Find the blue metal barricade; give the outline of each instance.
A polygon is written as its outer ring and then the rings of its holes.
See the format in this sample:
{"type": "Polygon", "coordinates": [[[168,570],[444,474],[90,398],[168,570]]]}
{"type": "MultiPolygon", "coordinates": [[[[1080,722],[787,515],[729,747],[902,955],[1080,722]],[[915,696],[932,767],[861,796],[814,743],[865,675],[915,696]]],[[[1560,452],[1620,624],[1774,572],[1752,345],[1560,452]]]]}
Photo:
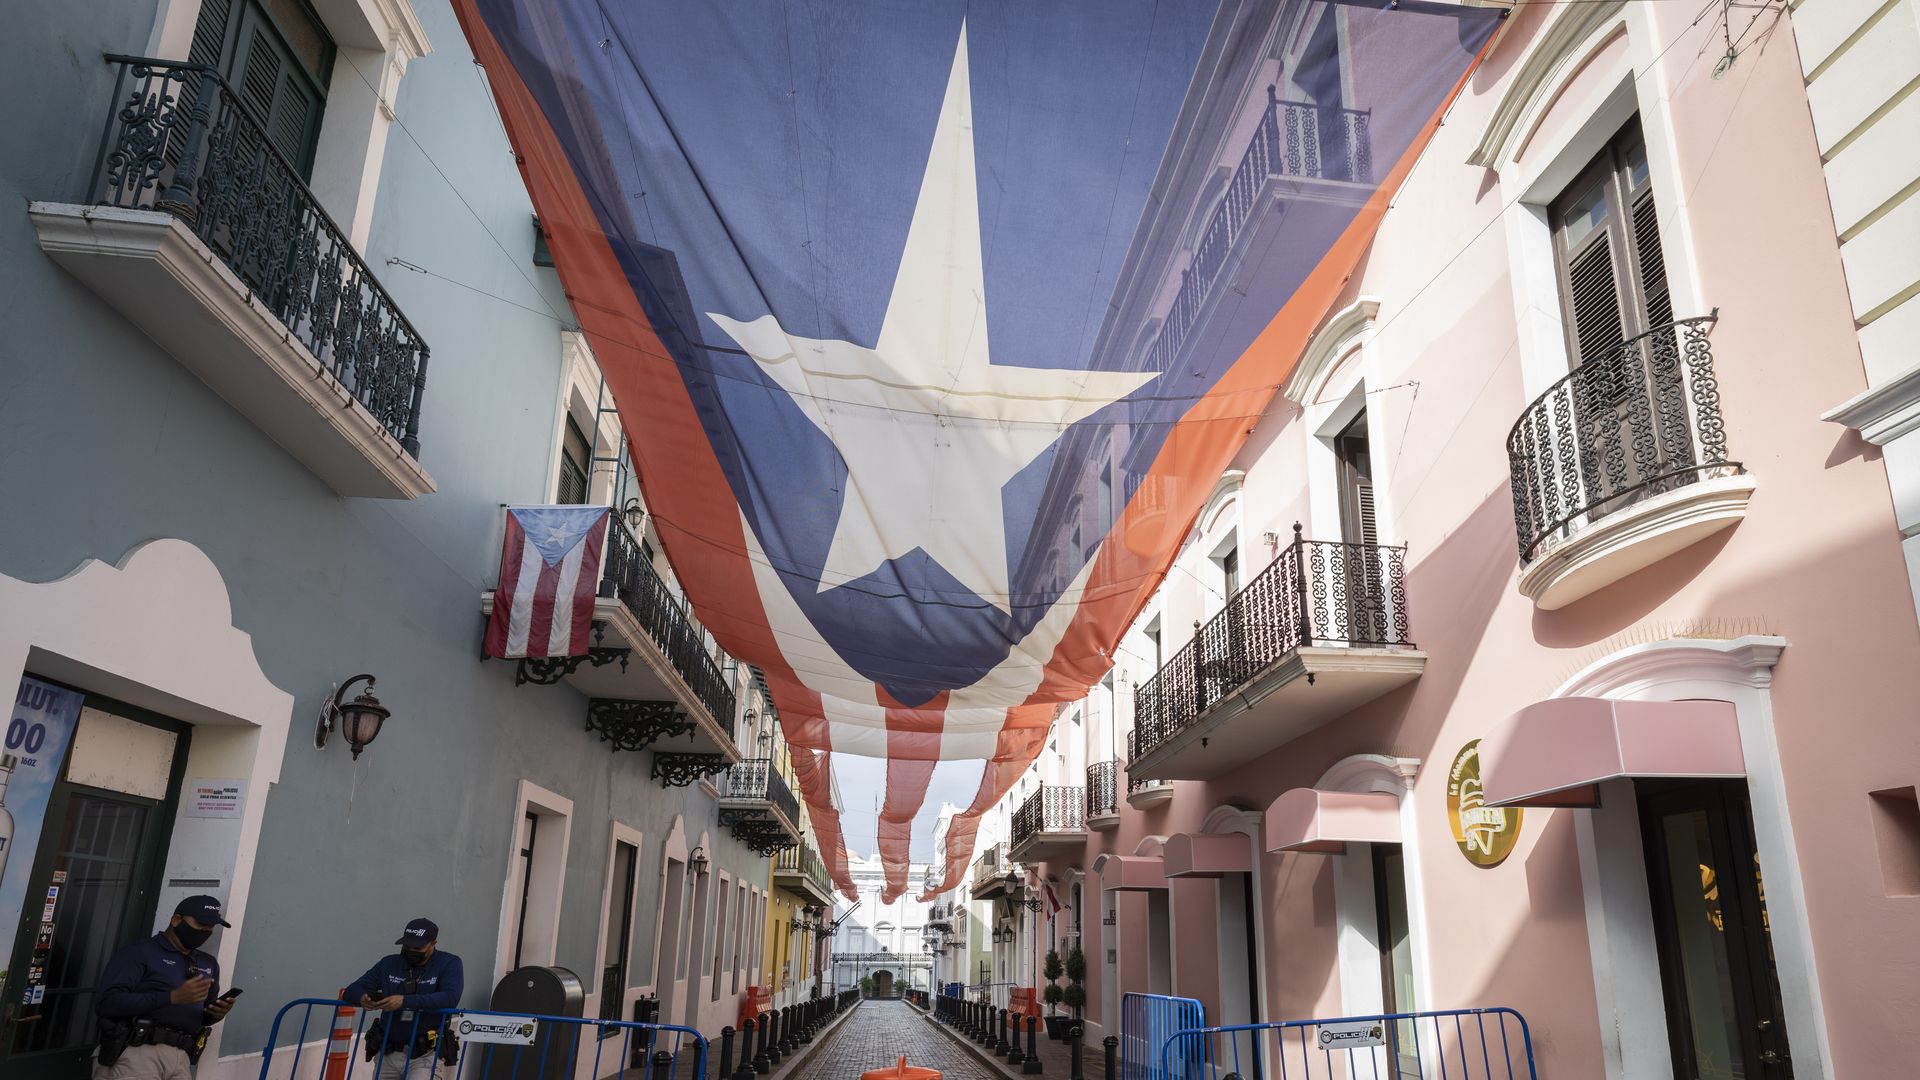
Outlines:
{"type": "Polygon", "coordinates": [[[1216,1027],[1194,1027],[1170,1033],[1159,1050],[1162,1076],[1217,1080],[1232,1076],[1245,1080],[1527,1080],[1536,1080],[1529,1026],[1522,1015],[1508,1007],[1374,1015],[1216,1027]]]}
{"type": "Polygon", "coordinates": [[[422,1030],[417,1013],[407,1022],[375,1023],[408,1014],[385,1014],[329,999],[298,999],[283,1006],[275,1016],[263,1051],[260,1080],[375,1080],[390,1054],[405,1080],[572,1080],[577,1077],[635,1080],[706,1080],[708,1047],[706,1039],[693,1028],[672,1025],[460,1009],[445,1011],[438,1030],[422,1030]]]}
{"type": "Polygon", "coordinates": [[[1176,1034],[1205,1028],[1204,1006],[1197,999],[1142,993],[1125,993],[1122,1002],[1120,1041],[1121,1080],[1198,1080],[1204,1073],[1208,1040],[1195,1038],[1169,1050],[1170,1043],[1176,1034]]]}

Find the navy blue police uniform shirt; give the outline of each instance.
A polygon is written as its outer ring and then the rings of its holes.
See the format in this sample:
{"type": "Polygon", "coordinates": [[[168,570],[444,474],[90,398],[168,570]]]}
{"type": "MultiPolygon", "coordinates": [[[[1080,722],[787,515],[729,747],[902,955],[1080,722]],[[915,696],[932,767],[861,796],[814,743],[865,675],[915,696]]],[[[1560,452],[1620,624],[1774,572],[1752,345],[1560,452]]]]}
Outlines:
{"type": "Polygon", "coordinates": [[[458,1007],[464,988],[463,965],[458,955],[437,950],[420,968],[409,967],[403,956],[397,953],[384,957],[345,990],[343,1000],[357,1005],[363,995],[375,998],[403,995],[403,1010],[390,1014],[390,1038],[405,1040],[414,1029],[416,1013],[419,1031],[435,1030],[441,1022],[441,1011],[458,1007]],[[405,982],[417,976],[415,993],[402,994],[405,982]]]}
{"type": "Polygon", "coordinates": [[[162,933],[124,948],[113,956],[102,975],[95,999],[95,1011],[100,1018],[130,1021],[144,1019],[160,1025],[194,1034],[204,1026],[204,1008],[220,994],[218,961],[210,954],[197,950],[182,955],[162,933]],[[204,1002],[174,1005],[169,998],[173,990],[196,975],[213,980],[204,1002]]]}

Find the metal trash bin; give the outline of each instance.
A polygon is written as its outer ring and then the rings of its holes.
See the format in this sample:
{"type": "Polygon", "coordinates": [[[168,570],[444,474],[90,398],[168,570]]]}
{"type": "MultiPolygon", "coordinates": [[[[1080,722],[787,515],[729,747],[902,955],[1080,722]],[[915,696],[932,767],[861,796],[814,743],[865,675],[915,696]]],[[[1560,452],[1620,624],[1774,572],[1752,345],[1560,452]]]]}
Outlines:
{"type": "MultiPolygon", "coordinates": [[[[518,1047],[462,1046],[463,1075],[478,1080],[568,1080],[569,1066],[575,1059],[574,1043],[582,1031],[580,1024],[539,1024],[532,1046],[518,1047]],[[478,1052],[479,1071],[473,1069],[474,1054],[478,1052]]],[[[524,1015],[539,1015],[578,1018],[584,1015],[584,986],[576,974],[565,968],[528,966],[511,971],[494,987],[489,1006],[492,1011],[524,1015]]]]}

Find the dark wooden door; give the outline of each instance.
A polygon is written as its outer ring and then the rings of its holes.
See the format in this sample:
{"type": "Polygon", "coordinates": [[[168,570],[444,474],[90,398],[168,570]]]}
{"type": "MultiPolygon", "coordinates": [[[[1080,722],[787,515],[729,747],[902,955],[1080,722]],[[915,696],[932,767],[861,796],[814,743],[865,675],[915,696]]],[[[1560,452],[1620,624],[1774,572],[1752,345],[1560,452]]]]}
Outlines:
{"type": "Polygon", "coordinates": [[[1675,1077],[1703,1080],[1791,1080],[1792,1066],[1765,904],[1764,881],[1754,840],[1750,804],[1744,780],[1640,782],[1640,808],[1675,1077]]]}

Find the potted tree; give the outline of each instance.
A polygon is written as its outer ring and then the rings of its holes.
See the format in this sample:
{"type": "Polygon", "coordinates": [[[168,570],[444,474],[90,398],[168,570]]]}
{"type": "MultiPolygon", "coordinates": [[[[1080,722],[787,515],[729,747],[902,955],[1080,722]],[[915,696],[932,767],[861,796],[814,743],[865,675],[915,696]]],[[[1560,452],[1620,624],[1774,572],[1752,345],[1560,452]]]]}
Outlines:
{"type": "Polygon", "coordinates": [[[1043,999],[1049,1008],[1045,1023],[1049,1039],[1061,1040],[1065,1038],[1065,1021],[1057,1011],[1064,998],[1063,988],[1057,982],[1065,972],[1060,953],[1056,949],[1049,951],[1045,959],[1042,973],[1047,980],[1043,993],[1043,999]]]}
{"type": "Polygon", "coordinates": [[[1061,1038],[1069,1037],[1071,1028],[1079,1026],[1086,1001],[1086,994],[1083,986],[1086,970],[1084,955],[1076,942],[1066,958],[1065,969],[1069,984],[1065,989],[1063,995],[1064,1004],[1071,1010],[1071,1018],[1061,1038]]]}
{"type": "Polygon", "coordinates": [[[874,984],[874,981],[871,976],[863,975],[859,980],[859,988],[863,997],[871,998],[874,984]]]}

